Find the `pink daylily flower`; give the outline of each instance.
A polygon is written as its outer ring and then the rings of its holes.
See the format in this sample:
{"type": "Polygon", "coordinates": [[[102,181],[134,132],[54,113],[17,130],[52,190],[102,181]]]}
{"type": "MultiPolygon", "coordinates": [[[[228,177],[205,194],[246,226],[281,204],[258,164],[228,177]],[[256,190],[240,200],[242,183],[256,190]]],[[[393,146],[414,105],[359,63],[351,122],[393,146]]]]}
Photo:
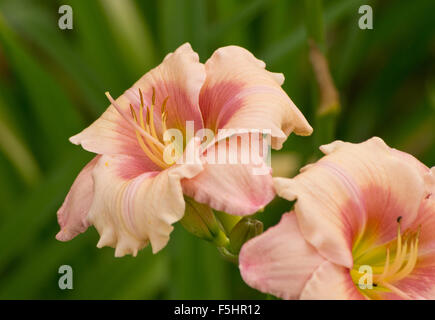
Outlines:
{"type": "Polygon", "coordinates": [[[70,138],[70,141],[97,155],[79,174],[58,213],[58,219],[61,229],[56,238],[62,241],[68,241],[94,224],[100,236],[98,247],[108,246],[115,247],[115,256],[134,255],[150,242],[154,253],[162,249],[167,243],[174,224],[183,217],[185,209],[184,195],[194,198],[197,202],[209,204],[212,208],[236,215],[251,214],[266,205],[275,196],[271,174],[253,175],[251,169],[257,165],[253,163],[211,164],[204,160],[204,155],[212,149],[226,148],[230,154],[238,152],[230,141],[238,137],[227,137],[228,142],[224,145],[213,143],[203,148],[198,147],[198,138],[184,140],[181,153],[194,156],[195,162],[169,164],[164,158],[164,152],[167,142],[164,136],[166,129],[177,129],[186,134],[186,121],[192,121],[195,133],[204,128],[214,130],[229,128],[270,129],[272,138],[272,148],[279,148],[291,132],[302,135],[308,135],[313,131],[298,109],[281,88],[284,76],[265,70],[265,64],[243,48],[231,46],[218,49],[205,64],[199,63],[199,58],[189,44],[184,44],[174,52],[167,55],[162,63],[139,79],[136,83],[115,101],[107,94],[111,104],[101,117],[80,133],[70,138]]]}
{"type": "Polygon", "coordinates": [[[365,142],[354,144],[339,141],[320,147],[326,156],[302,169],[294,179],[274,178],[274,184],[278,195],[291,201],[296,200],[293,212],[283,214],[280,223],[243,245],[239,258],[239,267],[244,281],[252,287],[285,299],[435,299],[435,166],[431,170],[409,154],[390,148],[379,138],[373,138],[365,142]],[[370,267],[371,283],[365,281],[366,271],[360,267],[370,267]]]}

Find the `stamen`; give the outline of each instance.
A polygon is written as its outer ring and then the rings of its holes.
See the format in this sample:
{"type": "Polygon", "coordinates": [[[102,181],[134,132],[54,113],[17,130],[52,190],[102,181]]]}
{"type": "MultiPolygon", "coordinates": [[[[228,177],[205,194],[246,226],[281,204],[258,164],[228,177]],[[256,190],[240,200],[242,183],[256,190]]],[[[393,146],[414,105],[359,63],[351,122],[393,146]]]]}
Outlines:
{"type": "MultiPolygon", "coordinates": [[[[149,125],[151,130],[151,134],[157,139],[158,139],[158,137],[156,133],[154,121],[154,102],[153,102],[149,110],[149,125]]],[[[154,101],[154,98],[153,99],[154,101]]]]}
{"type": "Polygon", "coordinates": [[[144,106],[144,102],[142,92],[140,88],[138,90],[139,92],[141,105],[142,109],[144,106]]]}
{"type": "MultiPolygon", "coordinates": [[[[120,107],[107,91],[106,94],[109,100],[115,108],[128,123],[133,126],[139,145],[149,159],[162,168],[166,168],[170,166],[163,161],[163,153],[165,146],[160,140],[156,132],[154,120],[154,110],[156,98],[155,88],[152,88],[153,91],[152,96],[152,105],[148,108],[144,105],[144,101],[142,92],[139,88],[140,103],[139,112],[139,118],[134,108],[130,103],[130,110],[133,120],[125,115],[123,111],[120,107]],[[144,121],[144,109],[146,109],[146,121],[144,121]]],[[[166,129],[166,122],[167,116],[166,107],[166,103],[169,97],[165,97],[161,108],[162,112],[161,116],[163,133],[166,129]]]]}
{"type": "MultiPolygon", "coordinates": [[[[150,128],[148,122],[149,124],[149,117],[147,113],[147,118],[146,118],[148,121],[144,123],[143,118],[143,108],[142,106],[140,112],[141,122],[141,126],[147,133],[151,134],[150,128]]],[[[157,155],[161,156],[162,152],[161,148],[159,148],[153,143],[149,141],[146,141],[152,151],[157,155]]]]}
{"type": "Polygon", "coordinates": [[[390,257],[390,251],[388,247],[387,250],[386,261],[385,265],[384,270],[381,276],[380,277],[380,278],[384,278],[388,273],[389,269],[390,257]]]}
{"type": "Polygon", "coordinates": [[[152,87],[152,105],[155,105],[155,89],[156,88],[152,87]]]}
{"type": "Polygon", "coordinates": [[[400,279],[404,277],[410,273],[414,268],[417,260],[418,254],[417,250],[416,249],[416,241],[411,244],[410,256],[407,263],[403,269],[394,276],[394,278],[400,279]]]}
{"type": "Polygon", "coordinates": [[[400,220],[402,219],[398,219],[398,232],[397,241],[396,256],[392,265],[389,265],[390,255],[390,251],[391,250],[387,249],[387,255],[383,273],[378,278],[382,285],[388,282],[392,282],[400,280],[410,274],[415,267],[418,257],[418,240],[420,232],[420,226],[417,232],[410,234],[407,230],[401,235],[400,220]]]}
{"type": "Polygon", "coordinates": [[[109,92],[104,93],[108,99],[111,103],[124,119],[138,131],[141,135],[150,140],[154,143],[160,148],[164,149],[164,145],[159,141],[153,137],[139,126],[136,122],[132,121],[131,118],[127,117],[124,113],[121,108],[115,101],[111,96],[109,92]]]}
{"type": "Polygon", "coordinates": [[[169,166],[164,162],[162,161],[158,158],[150,151],[149,151],[144,142],[142,138],[138,132],[136,130],[136,135],[139,143],[141,147],[147,156],[156,164],[162,168],[166,168],[169,166]]]}
{"type": "MultiPolygon", "coordinates": [[[[167,165],[152,153],[148,148],[148,147],[145,142],[144,142],[142,137],[137,130],[135,130],[136,136],[140,146],[144,152],[152,161],[158,165],[163,168],[165,168],[168,166],[167,165]]],[[[134,120],[137,121],[137,117],[133,107],[130,105],[131,112],[134,120]]]]}
{"type": "MultiPolygon", "coordinates": [[[[150,120],[148,110],[144,104],[143,95],[141,89],[140,88],[138,89],[139,93],[141,106],[140,104],[140,117],[141,127],[148,133],[153,136],[158,140],[160,139],[156,136],[158,135],[153,135],[151,131],[149,126],[150,120]],[[143,117],[143,109],[147,109],[147,112],[146,121],[144,124],[143,117]]],[[[153,143],[149,142],[148,144],[154,153],[160,155],[163,151],[163,149],[153,143]]]]}
{"type": "Polygon", "coordinates": [[[394,274],[399,270],[403,263],[406,255],[407,253],[407,247],[408,245],[406,241],[400,251],[398,248],[395,259],[393,263],[389,272],[390,276],[392,274],[394,274]]]}
{"type": "MultiPolygon", "coordinates": [[[[161,111],[161,117],[162,129],[162,133],[166,132],[167,129],[166,124],[167,117],[166,106],[167,101],[169,97],[166,97],[163,102],[162,104],[161,111]]],[[[164,141],[165,145],[168,145],[169,143],[169,141],[164,141]]]]}
{"type": "MultiPolygon", "coordinates": [[[[392,248],[389,244],[386,249],[386,259],[383,267],[378,264],[373,267],[374,272],[373,277],[373,281],[377,283],[375,290],[384,290],[386,289],[394,293],[403,298],[410,299],[408,295],[396,287],[394,283],[403,279],[412,273],[412,272],[416,266],[418,258],[418,244],[421,227],[420,225],[415,233],[408,230],[402,233],[401,230],[401,216],[397,220],[397,236],[394,260],[391,264],[392,254],[392,248]]],[[[371,293],[363,289],[367,294],[369,296],[376,298],[376,292],[371,293]]],[[[352,275],[352,269],[351,273],[352,279],[358,279],[352,275]]],[[[357,266],[359,265],[354,265],[354,271],[357,266]]]]}
{"type": "MultiPolygon", "coordinates": [[[[141,102],[139,109],[140,125],[147,133],[151,134],[148,123],[148,116],[147,118],[147,122],[145,123],[144,124],[143,113],[143,109],[145,108],[144,103],[142,92],[140,88],[139,88],[140,104],[141,102]]],[[[160,156],[161,156],[161,148],[159,148],[153,143],[145,139],[145,141],[148,146],[155,155],[160,156]]],[[[157,136],[156,139],[158,139],[157,136]]]]}
{"type": "MultiPolygon", "coordinates": [[[[145,130],[146,130],[145,123],[144,125],[143,112],[143,107],[141,104],[139,112],[140,116],[140,121],[141,127],[145,130]]],[[[130,106],[132,107],[131,104],[130,106]]]]}
{"type": "Polygon", "coordinates": [[[165,98],[162,104],[161,110],[162,116],[165,112],[166,114],[166,105],[169,98],[169,96],[165,98]]]}
{"type": "Polygon", "coordinates": [[[149,130],[149,125],[148,125],[150,121],[149,109],[147,107],[146,110],[146,121],[147,127],[149,130]]]}

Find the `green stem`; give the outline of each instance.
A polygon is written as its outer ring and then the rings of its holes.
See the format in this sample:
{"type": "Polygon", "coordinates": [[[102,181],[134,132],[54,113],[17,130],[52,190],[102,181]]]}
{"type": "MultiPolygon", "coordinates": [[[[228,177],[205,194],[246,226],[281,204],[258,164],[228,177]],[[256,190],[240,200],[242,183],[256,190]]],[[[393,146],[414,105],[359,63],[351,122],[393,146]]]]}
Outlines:
{"type": "Polygon", "coordinates": [[[237,265],[238,265],[238,255],[235,255],[230,252],[227,248],[222,247],[218,247],[218,249],[224,259],[237,265]]]}

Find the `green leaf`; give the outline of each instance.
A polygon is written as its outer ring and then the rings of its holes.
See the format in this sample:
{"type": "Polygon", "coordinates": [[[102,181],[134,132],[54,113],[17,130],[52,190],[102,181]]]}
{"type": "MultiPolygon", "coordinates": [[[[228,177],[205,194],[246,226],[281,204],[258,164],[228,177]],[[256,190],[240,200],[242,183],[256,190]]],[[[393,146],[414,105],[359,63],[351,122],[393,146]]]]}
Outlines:
{"type": "Polygon", "coordinates": [[[47,73],[28,51],[22,45],[18,40],[16,36],[6,23],[0,13],[0,42],[2,45],[6,56],[11,65],[16,76],[22,84],[21,94],[29,99],[31,108],[31,112],[35,125],[34,129],[42,132],[39,136],[38,147],[42,148],[41,152],[47,164],[53,164],[56,158],[61,152],[64,147],[68,137],[75,133],[81,126],[81,119],[71,102],[62,89],[49,73],[47,73]],[[52,151],[56,148],[56,152],[52,151]]]}

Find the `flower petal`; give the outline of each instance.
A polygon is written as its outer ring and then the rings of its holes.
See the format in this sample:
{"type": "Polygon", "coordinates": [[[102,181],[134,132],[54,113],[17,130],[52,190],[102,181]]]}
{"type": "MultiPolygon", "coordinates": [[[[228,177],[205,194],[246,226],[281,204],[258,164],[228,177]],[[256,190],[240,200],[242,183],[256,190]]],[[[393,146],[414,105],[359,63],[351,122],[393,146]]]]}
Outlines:
{"type": "MultiPolygon", "coordinates": [[[[185,204],[180,180],[184,178],[192,178],[203,169],[197,153],[195,163],[176,165],[160,172],[146,172],[130,180],[124,177],[123,173],[126,163],[130,163],[129,156],[119,155],[115,156],[109,155],[103,155],[96,165],[93,172],[95,196],[89,212],[88,219],[91,224],[95,226],[101,237],[97,245],[99,247],[107,246],[116,247],[115,256],[120,257],[126,254],[136,255],[139,250],[151,242],[153,253],[157,252],[163,248],[169,240],[169,236],[173,228],[172,224],[184,217],[185,204]]],[[[185,152],[191,152],[189,145],[185,152]]]]}
{"type": "MultiPolygon", "coordinates": [[[[433,265],[435,266],[435,233],[432,231],[435,230],[435,193],[428,193],[421,202],[417,217],[413,223],[413,224],[408,227],[412,230],[416,230],[420,227],[419,244],[419,250],[418,248],[420,263],[422,258],[427,256],[433,265]]],[[[428,174],[432,177],[432,172],[428,174]]],[[[432,179],[428,179],[425,181],[429,181],[432,179]]],[[[425,262],[423,265],[427,265],[425,262]]]]}
{"type": "Polygon", "coordinates": [[[152,88],[155,89],[156,106],[154,110],[154,117],[157,134],[161,139],[161,106],[165,98],[169,97],[167,102],[166,109],[168,113],[167,122],[167,128],[175,127],[184,130],[186,120],[194,121],[195,129],[203,127],[199,105],[199,93],[202,85],[205,80],[205,68],[199,61],[199,57],[192,49],[189,43],[180,46],[174,53],[169,54],[160,65],[148,72],[115,101],[123,112],[124,118],[111,104],[102,116],[87,128],[75,136],[71,137],[70,141],[75,144],[81,144],[83,148],[89,151],[101,154],[122,154],[142,158],[147,163],[149,171],[158,169],[143,153],[136,138],[135,130],[124,117],[131,117],[130,112],[130,103],[139,115],[139,104],[140,106],[139,89],[143,92],[144,104],[150,106],[152,98],[152,88]]]}
{"type": "Polygon", "coordinates": [[[167,55],[164,59],[163,63],[146,74],[133,85],[126,93],[130,100],[137,106],[140,104],[140,97],[138,91],[140,88],[144,94],[144,101],[147,106],[151,105],[152,91],[153,86],[155,90],[156,107],[155,111],[156,129],[161,135],[161,107],[164,101],[168,97],[166,108],[168,113],[167,124],[167,128],[177,128],[184,132],[186,127],[186,121],[194,121],[195,131],[204,127],[201,112],[199,105],[199,95],[206,78],[205,66],[199,62],[199,57],[197,53],[193,51],[189,43],[185,43],[174,52],[167,55]]]}
{"type": "Polygon", "coordinates": [[[86,218],[93,199],[94,193],[93,189],[94,185],[92,177],[92,172],[96,164],[99,160],[101,156],[96,156],[84,167],[75,180],[61,207],[57,213],[58,222],[61,228],[60,232],[56,235],[56,239],[60,241],[69,241],[77,235],[84,232],[90,226],[86,218]]]}
{"type": "Polygon", "coordinates": [[[419,239],[417,264],[411,274],[405,278],[394,283],[394,287],[398,289],[398,293],[392,292],[382,293],[381,297],[385,299],[427,299],[431,300],[435,299],[435,235],[433,231],[435,228],[435,197],[432,195],[425,197],[421,204],[418,217],[410,227],[411,231],[420,228],[420,234],[419,239]],[[400,295],[401,291],[406,295],[400,295]]]}
{"type": "Polygon", "coordinates": [[[264,163],[263,154],[267,156],[264,150],[261,150],[263,145],[258,134],[242,134],[240,135],[235,135],[230,138],[222,140],[208,147],[205,155],[207,160],[204,165],[204,170],[192,179],[184,179],[182,183],[184,193],[193,198],[200,203],[206,203],[213,209],[236,215],[247,215],[252,214],[265,206],[274,198],[275,194],[273,187],[273,182],[270,170],[264,163]]]}
{"type": "Polygon", "coordinates": [[[348,269],[334,264],[329,261],[324,261],[314,272],[311,277],[307,282],[300,296],[300,299],[305,300],[363,300],[365,298],[358,290],[352,280],[348,269]]]}
{"type": "Polygon", "coordinates": [[[408,153],[396,149],[392,149],[393,154],[404,161],[408,162],[412,166],[416,168],[422,176],[426,186],[426,196],[428,195],[435,194],[435,166],[431,169],[429,168],[412,155],[408,153]]]}
{"type": "Polygon", "coordinates": [[[424,265],[418,264],[411,274],[403,279],[394,283],[395,290],[391,292],[383,292],[379,293],[380,298],[387,300],[435,300],[435,263],[432,255],[431,263],[429,265],[427,259],[425,259],[424,265]]]}
{"type": "Polygon", "coordinates": [[[392,154],[391,149],[378,137],[359,144],[354,144],[338,141],[320,148],[327,155],[316,163],[303,168],[302,173],[292,179],[275,178],[275,189],[279,195],[290,200],[296,200],[295,209],[303,235],[324,257],[335,263],[349,268],[353,266],[352,247],[363,231],[367,241],[379,245],[390,241],[396,237],[397,229],[396,219],[401,215],[404,230],[415,220],[425,187],[421,176],[416,168],[392,154]]]}
{"type": "Polygon", "coordinates": [[[242,248],[239,257],[239,267],[243,280],[249,285],[265,293],[269,293],[284,299],[298,299],[306,283],[313,273],[324,260],[311,245],[305,241],[299,229],[297,220],[294,213],[292,212],[283,215],[280,222],[275,226],[270,228],[261,235],[250,240],[242,248]]]}
{"type": "Polygon", "coordinates": [[[261,129],[271,130],[272,138],[272,147],[277,149],[281,148],[288,135],[293,131],[297,134],[304,135],[311,135],[312,129],[302,114],[287,95],[281,88],[284,78],[282,74],[275,74],[265,70],[265,63],[257,59],[247,50],[236,46],[229,46],[218,49],[205,64],[207,77],[200,94],[200,105],[206,127],[215,130],[224,128],[261,129]]]}

